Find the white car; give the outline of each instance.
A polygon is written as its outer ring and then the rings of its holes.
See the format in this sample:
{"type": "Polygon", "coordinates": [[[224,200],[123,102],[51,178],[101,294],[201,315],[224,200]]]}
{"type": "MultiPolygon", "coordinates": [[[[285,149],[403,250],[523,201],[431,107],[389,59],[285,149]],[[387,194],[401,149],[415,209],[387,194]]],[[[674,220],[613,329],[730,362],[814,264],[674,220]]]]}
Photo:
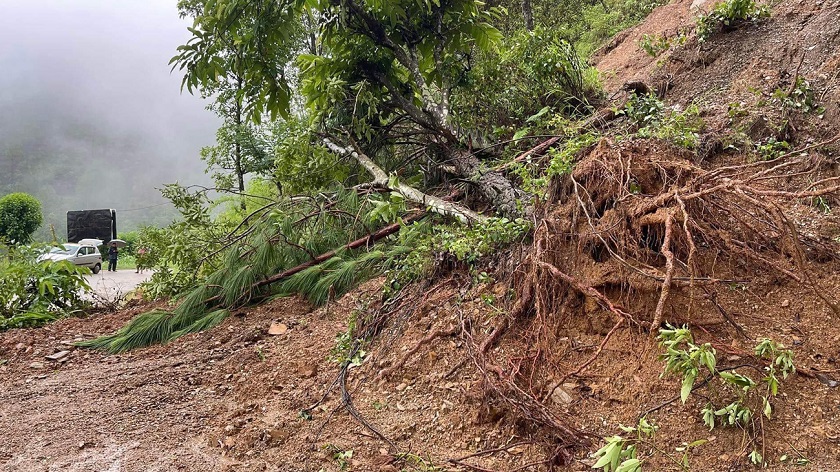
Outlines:
{"type": "Polygon", "coordinates": [[[97,240],[86,239],[76,243],[66,243],[59,247],[53,247],[50,252],[39,257],[39,261],[49,260],[56,261],[67,260],[78,266],[84,266],[90,268],[95,275],[101,270],[102,264],[102,257],[97,247],[103,241],[97,240]]]}

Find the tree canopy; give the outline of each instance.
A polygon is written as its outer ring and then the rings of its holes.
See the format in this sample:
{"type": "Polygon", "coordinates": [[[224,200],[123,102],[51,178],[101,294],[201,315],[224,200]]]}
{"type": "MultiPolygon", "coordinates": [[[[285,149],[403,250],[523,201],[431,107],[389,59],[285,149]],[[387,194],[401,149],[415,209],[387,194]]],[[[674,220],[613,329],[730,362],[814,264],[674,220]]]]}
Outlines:
{"type": "Polygon", "coordinates": [[[43,222],[40,203],[34,196],[19,192],[6,195],[0,199],[0,240],[16,244],[25,244],[30,242],[33,234],[43,222]]]}

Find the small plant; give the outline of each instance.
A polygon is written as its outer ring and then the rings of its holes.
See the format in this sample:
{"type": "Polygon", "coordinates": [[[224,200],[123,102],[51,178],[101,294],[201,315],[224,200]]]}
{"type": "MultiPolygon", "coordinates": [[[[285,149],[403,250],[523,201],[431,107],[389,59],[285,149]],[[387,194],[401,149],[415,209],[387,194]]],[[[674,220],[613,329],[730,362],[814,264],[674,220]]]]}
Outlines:
{"type": "Polygon", "coordinates": [[[266,356],[262,346],[257,346],[255,349],[255,353],[261,362],[263,362],[266,360],[266,356]]]}
{"type": "Polygon", "coordinates": [[[719,30],[728,31],[736,29],[744,24],[755,23],[770,16],[770,8],[766,5],[758,5],[755,0],[728,0],[717,4],[709,14],[699,16],[696,21],[696,31],[699,42],[704,42],[719,30]]]}
{"type": "Polygon", "coordinates": [[[616,113],[627,116],[637,129],[636,134],[643,138],[656,138],[669,141],[678,146],[690,149],[696,148],[699,142],[699,132],[705,124],[699,117],[699,108],[693,104],[683,111],[666,107],[664,103],[654,94],[633,95],[622,110],[616,113]]]}
{"type": "Polygon", "coordinates": [[[639,45],[650,57],[656,57],[671,47],[671,40],[663,36],[657,34],[651,35],[645,33],[639,41],[639,45]]]}
{"type": "Polygon", "coordinates": [[[826,215],[831,214],[832,210],[830,205],[827,200],[824,196],[820,196],[815,198],[814,202],[814,206],[821,212],[826,215]]]}
{"type": "Polygon", "coordinates": [[[782,90],[781,88],[777,88],[773,93],[773,99],[787,109],[799,111],[803,113],[807,113],[814,111],[821,115],[825,111],[818,104],[815,92],[810,83],[805,78],[798,76],[794,85],[789,91],[782,90]]]}
{"type": "Polygon", "coordinates": [[[568,174],[571,172],[578,154],[585,149],[596,143],[601,136],[596,133],[588,132],[575,137],[568,140],[562,148],[554,148],[549,151],[550,161],[546,174],[549,177],[568,174]]]}
{"type": "MultiPolygon", "coordinates": [[[[754,349],[755,356],[769,364],[763,368],[765,375],[759,383],[735,370],[747,365],[728,368],[718,368],[715,349],[708,343],[700,345],[695,342],[689,329],[669,326],[660,330],[658,338],[665,351],[660,357],[666,362],[663,374],[673,373],[682,377],[680,398],[684,404],[695,389],[717,380],[723,384],[724,403],[722,407],[715,406],[715,401],[710,398],[700,412],[704,423],[711,431],[716,427],[740,427],[749,434],[753,445],[759,444],[762,428],[761,421],[756,422],[756,413],[771,420],[773,411],[771,401],[778,393],[780,381],[795,372],[792,352],[768,338],[761,340],[754,349]],[[705,380],[699,386],[694,383],[702,370],[706,372],[705,380]]],[[[762,441],[760,452],[756,446],[747,457],[755,465],[763,464],[763,453],[764,445],[762,441]]]]}
{"type": "Polygon", "coordinates": [[[605,472],[641,472],[643,461],[637,457],[637,446],[653,439],[659,427],[643,416],[636,427],[619,426],[626,433],[635,434],[635,438],[626,438],[617,435],[605,439],[607,444],[594,453],[593,457],[597,459],[592,469],[601,469],[605,472]]]}
{"type": "Polygon", "coordinates": [[[343,471],[348,469],[350,465],[350,462],[355,452],[351,449],[345,450],[333,444],[327,444],[322,447],[326,452],[330,453],[332,458],[336,463],[339,469],[343,471]]]}
{"type": "Polygon", "coordinates": [[[758,142],[755,147],[756,151],[763,160],[773,160],[787,153],[790,149],[790,144],[786,141],[782,140],[778,140],[774,137],[770,137],[764,144],[758,142]]]}
{"type": "Polygon", "coordinates": [[[424,458],[418,455],[410,453],[398,453],[396,456],[397,459],[402,461],[409,466],[411,470],[422,472],[441,472],[445,470],[443,467],[437,466],[432,462],[431,458],[424,458]]]}
{"type": "Polygon", "coordinates": [[[352,366],[357,367],[362,364],[367,354],[365,350],[360,347],[356,348],[357,344],[361,345],[362,341],[356,337],[356,332],[360,310],[355,310],[350,315],[348,319],[348,327],[346,331],[337,333],[334,345],[328,359],[341,365],[348,363],[352,366]]]}
{"type": "Polygon", "coordinates": [[[83,293],[92,290],[84,276],[91,271],[67,261],[38,261],[39,257],[47,248],[32,246],[5,246],[0,243],[0,330],[37,326],[51,321],[78,313],[90,306],[90,302],[83,297],[83,293]]]}
{"type": "Polygon", "coordinates": [[[744,117],[749,115],[749,112],[745,108],[746,104],[743,102],[729,102],[727,109],[727,113],[730,119],[730,121],[740,117],[744,117]]]}

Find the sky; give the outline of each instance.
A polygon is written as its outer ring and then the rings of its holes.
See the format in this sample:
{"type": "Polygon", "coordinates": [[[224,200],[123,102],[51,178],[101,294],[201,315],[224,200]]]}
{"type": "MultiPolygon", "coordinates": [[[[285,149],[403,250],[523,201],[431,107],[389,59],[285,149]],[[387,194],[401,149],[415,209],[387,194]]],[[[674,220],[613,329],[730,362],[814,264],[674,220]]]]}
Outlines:
{"type": "Polygon", "coordinates": [[[201,148],[213,144],[220,123],[201,98],[180,91],[181,75],[170,71],[169,60],[189,37],[189,20],[179,19],[175,0],[0,0],[0,195],[14,191],[25,191],[41,198],[48,221],[63,229],[66,210],[115,208],[127,228],[146,223],[165,224],[174,214],[165,206],[156,187],[176,181],[185,184],[209,182],[198,154],[201,148]]]}

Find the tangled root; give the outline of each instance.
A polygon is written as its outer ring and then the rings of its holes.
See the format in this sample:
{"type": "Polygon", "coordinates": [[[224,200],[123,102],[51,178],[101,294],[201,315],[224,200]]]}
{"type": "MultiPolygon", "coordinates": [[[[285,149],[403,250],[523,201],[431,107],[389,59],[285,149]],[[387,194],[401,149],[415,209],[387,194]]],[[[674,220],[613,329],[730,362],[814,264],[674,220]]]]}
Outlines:
{"type": "MultiPolygon", "coordinates": [[[[605,138],[572,171],[553,184],[552,197],[555,204],[535,233],[537,249],[527,263],[524,282],[529,288],[522,292],[530,299],[520,301],[515,312],[532,308],[539,317],[566,302],[568,289],[594,301],[612,315],[649,328],[654,335],[667,315],[669,299],[678,291],[688,302],[690,318],[696,287],[715,283],[740,281],[756,273],[768,272],[806,284],[840,317],[840,307],[821,290],[805,268],[808,261],[824,262],[837,256],[837,242],[797,230],[791,204],[840,192],[840,177],[831,175],[827,160],[799,151],[770,160],[706,170],[692,163],[689,156],[649,141],[616,144],[605,138]],[[658,292],[656,308],[631,310],[621,308],[622,300],[609,299],[609,291],[618,292],[618,296],[643,293],[658,292]]],[[[800,204],[797,210],[799,217],[818,216],[815,208],[800,204]]],[[[820,145],[840,140],[839,136],[820,145]]]]}

